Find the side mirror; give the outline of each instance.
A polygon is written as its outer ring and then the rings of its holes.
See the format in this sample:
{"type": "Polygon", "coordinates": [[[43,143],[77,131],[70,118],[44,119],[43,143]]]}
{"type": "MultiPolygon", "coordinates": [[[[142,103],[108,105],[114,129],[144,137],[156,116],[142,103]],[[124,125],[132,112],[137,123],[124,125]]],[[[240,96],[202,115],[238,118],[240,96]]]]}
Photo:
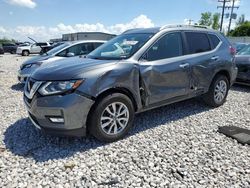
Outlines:
{"type": "Polygon", "coordinates": [[[72,52],[68,52],[66,55],[66,57],[72,57],[76,55],[72,52]]]}

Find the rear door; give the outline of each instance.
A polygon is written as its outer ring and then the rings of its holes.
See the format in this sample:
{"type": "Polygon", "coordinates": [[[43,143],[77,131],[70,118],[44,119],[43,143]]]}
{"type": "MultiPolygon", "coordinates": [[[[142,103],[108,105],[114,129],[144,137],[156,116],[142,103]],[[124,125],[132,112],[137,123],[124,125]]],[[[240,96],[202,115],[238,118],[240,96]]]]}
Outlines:
{"type": "MultiPolygon", "coordinates": [[[[184,33],[185,39],[187,46],[188,51],[187,54],[186,59],[190,66],[191,75],[190,88],[192,92],[202,92],[206,90],[209,86],[212,78],[214,74],[214,67],[217,67],[217,63],[219,60],[219,55],[209,38],[207,33],[206,32],[192,31],[187,31],[185,32],[184,33]]],[[[215,42],[214,46],[215,45],[220,44],[215,42]]]]}
{"type": "Polygon", "coordinates": [[[40,53],[41,49],[40,45],[39,47],[35,42],[34,44],[32,44],[30,49],[30,53],[34,53],[35,54],[40,53]]]}
{"type": "Polygon", "coordinates": [[[190,76],[189,66],[185,59],[183,59],[183,41],[181,32],[171,32],[173,33],[168,33],[161,37],[157,42],[153,44],[143,56],[142,60],[140,62],[140,70],[142,81],[144,85],[145,90],[147,97],[145,105],[149,105],[173,98],[178,97],[183,97],[188,94],[189,82],[189,74],[190,76]]]}

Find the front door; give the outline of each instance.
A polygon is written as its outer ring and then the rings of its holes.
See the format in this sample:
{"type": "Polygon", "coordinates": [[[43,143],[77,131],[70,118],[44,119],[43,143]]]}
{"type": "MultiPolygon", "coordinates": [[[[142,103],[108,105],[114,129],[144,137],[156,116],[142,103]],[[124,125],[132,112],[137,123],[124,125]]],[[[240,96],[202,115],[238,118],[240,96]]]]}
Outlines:
{"type": "Polygon", "coordinates": [[[183,47],[182,36],[180,32],[172,32],[174,33],[169,33],[160,38],[156,43],[151,46],[140,62],[140,72],[147,98],[145,103],[145,105],[149,105],[173,98],[179,97],[183,97],[187,95],[189,91],[190,81],[190,69],[189,65],[183,57],[183,47]]]}

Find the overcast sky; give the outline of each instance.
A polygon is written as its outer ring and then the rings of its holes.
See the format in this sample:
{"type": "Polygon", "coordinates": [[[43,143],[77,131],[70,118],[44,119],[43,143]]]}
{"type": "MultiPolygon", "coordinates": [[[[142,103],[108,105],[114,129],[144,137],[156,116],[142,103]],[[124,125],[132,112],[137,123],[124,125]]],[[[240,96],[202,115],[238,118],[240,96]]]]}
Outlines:
{"type": "MultiPolygon", "coordinates": [[[[221,12],[221,9],[217,9],[218,2],[215,0],[90,0],[0,0],[0,38],[3,37],[13,38],[19,40],[27,40],[27,36],[33,37],[38,40],[48,40],[52,38],[60,38],[63,33],[83,31],[100,31],[119,34],[120,33],[127,29],[138,27],[144,27],[161,26],[165,24],[181,24],[186,23],[188,19],[192,19],[195,23],[199,21],[201,12],[211,11],[212,13],[221,12]]],[[[250,20],[250,0],[242,0],[235,3],[241,7],[235,11],[238,15],[245,14],[247,19],[250,20]]],[[[225,28],[228,23],[228,19],[225,19],[225,28]]],[[[230,11],[227,9],[226,13],[230,11]]]]}

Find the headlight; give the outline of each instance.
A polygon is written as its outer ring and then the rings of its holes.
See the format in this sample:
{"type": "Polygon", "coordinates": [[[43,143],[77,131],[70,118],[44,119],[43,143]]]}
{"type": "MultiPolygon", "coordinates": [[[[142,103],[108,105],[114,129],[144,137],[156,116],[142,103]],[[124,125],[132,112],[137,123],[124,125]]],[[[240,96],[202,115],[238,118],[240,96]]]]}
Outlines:
{"type": "Polygon", "coordinates": [[[73,80],[71,81],[59,81],[47,82],[39,89],[39,93],[42,95],[48,95],[64,93],[70,91],[71,91],[77,88],[81,85],[84,80],[73,80]]]}

